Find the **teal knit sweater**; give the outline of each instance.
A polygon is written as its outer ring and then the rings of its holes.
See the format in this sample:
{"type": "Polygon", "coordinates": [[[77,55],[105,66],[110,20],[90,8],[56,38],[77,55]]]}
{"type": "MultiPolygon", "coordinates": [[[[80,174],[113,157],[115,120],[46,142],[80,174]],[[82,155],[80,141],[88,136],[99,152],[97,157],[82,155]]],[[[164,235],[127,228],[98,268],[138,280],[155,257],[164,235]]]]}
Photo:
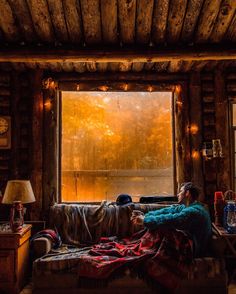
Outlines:
{"type": "Polygon", "coordinates": [[[194,256],[201,256],[205,254],[206,247],[211,235],[211,222],[210,217],[208,212],[200,202],[196,202],[188,206],[182,205],[172,205],[172,206],[148,212],[144,218],[144,224],[147,228],[152,229],[161,228],[173,228],[186,231],[191,237],[193,241],[194,247],[194,256]]]}

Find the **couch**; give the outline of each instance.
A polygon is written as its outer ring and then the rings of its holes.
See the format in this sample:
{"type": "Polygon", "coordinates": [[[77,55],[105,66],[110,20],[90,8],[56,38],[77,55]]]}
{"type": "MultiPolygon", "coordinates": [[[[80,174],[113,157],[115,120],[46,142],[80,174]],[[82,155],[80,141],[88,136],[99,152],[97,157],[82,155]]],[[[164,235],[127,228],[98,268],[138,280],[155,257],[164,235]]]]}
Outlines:
{"type": "MultiPolygon", "coordinates": [[[[113,277],[107,282],[103,284],[101,281],[81,279],[73,268],[73,264],[76,265],[76,260],[64,261],[60,261],[61,254],[67,255],[67,253],[89,244],[94,244],[99,241],[102,236],[116,236],[123,238],[131,235],[139,229],[132,226],[130,221],[130,217],[133,210],[138,210],[146,212],[167,206],[169,203],[148,204],[134,203],[124,206],[110,205],[104,202],[100,205],[59,204],[55,204],[50,210],[49,219],[49,227],[58,231],[64,245],[57,249],[52,249],[52,242],[49,238],[42,237],[34,240],[32,246],[35,255],[35,259],[33,263],[33,272],[32,277],[34,294],[45,293],[47,294],[82,293],[131,293],[164,293],[161,288],[155,287],[139,276],[126,269],[122,275],[113,277]]],[[[180,286],[173,292],[182,294],[186,293],[207,293],[222,294],[227,293],[227,273],[225,267],[224,259],[216,254],[212,248],[218,246],[212,246],[209,251],[206,257],[199,258],[195,258],[192,266],[188,273],[187,277],[182,280],[180,286]]],[[[215,238],[211,241],[217,242],[215,238]]]]}

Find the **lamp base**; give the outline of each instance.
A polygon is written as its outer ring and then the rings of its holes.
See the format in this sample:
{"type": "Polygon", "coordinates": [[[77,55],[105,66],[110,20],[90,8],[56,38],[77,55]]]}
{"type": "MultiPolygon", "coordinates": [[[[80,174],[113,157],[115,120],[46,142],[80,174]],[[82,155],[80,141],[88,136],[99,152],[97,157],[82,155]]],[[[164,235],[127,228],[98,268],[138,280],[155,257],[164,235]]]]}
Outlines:
{"type": "Polygon", "coordinates": [[[12,209],[11,207],[10,224],[11,230],[14,232],[20,232],[22,230],[24,222],[23,213],[23,206],[21,202],[22,201],[14,201],[13,204],[12,209]]]}

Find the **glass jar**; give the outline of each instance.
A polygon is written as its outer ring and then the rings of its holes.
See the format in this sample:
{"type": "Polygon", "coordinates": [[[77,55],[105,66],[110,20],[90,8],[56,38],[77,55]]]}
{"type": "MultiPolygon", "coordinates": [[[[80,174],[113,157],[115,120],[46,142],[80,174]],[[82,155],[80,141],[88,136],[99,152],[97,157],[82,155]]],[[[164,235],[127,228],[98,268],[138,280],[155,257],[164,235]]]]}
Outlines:
{"type": "Polygon", "coordinates": [[[235,201],[228,201],[226,207],[225,205],[224,214],[224,227],[228,232],[229,233],[236,233],[236,211],[235,201]]]}

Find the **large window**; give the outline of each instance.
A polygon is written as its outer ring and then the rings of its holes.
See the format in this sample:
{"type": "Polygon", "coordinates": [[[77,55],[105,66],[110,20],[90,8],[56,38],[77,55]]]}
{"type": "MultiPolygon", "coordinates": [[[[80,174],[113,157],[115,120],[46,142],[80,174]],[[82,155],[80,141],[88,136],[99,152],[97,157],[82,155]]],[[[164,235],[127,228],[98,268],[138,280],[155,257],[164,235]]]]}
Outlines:
{"type": "Polygon", "coordinates": [[[174,141],[173,103],[172,92],[63,92],[61,94],[61,167],[60,171],[61,181],[61,199],[65,202],[98,202],[102,200],[114,201],[119,193],[129,193],[136,202],[140,196],[151,195],[173,195],[174,191],[174,141]]]}

